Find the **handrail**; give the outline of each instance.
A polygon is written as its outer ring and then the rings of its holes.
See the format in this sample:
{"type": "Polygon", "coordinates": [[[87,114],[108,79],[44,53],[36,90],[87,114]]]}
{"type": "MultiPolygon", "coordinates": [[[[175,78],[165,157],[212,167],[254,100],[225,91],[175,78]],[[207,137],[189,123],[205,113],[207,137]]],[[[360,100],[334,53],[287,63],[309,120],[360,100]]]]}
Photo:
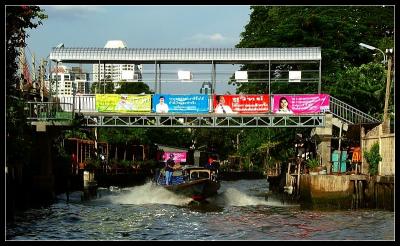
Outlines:
{"type": "MultiPolygon", "coordinates": [[[[79,95],[74,97],[70,96],[59,97],[60,102],[56,103],[41,102],[28,102],[29,115],[28,119],[34,120],[40,117],[50,120],[53,119],[60,119],[60,114],[66,114],[62,117],[66,119],[73,119],[72,111],[83,113],[97,113],[95,107],[95,95],[79,95]],[[40,114],[35,113],[39,108],[40,114]],[[69,112],[71,115],[66,117],[69,112]]],[[[330,96],[329,112],[339,119],[348,124],[359,124],[380,123],[381,121],[373,117],[332,96],[330,96]]]]}
{"type": "Polygon", "coordinates": [[[334,97],[330,96],[330,112],[335,116],[340,119],[349,124],[371,123],[380,123],[381,121],[365,113],[338,99],[334,97]]]}
{"type": "Polygon", "coordinates": [[[27,119],[33,121],[37,120],[46,121],[52,120],[71,121],[74,117],[72,109],[73,105],[69,103],[49,102],[27,102],[27,106],[25,109],[28,115],[27,119]]]}

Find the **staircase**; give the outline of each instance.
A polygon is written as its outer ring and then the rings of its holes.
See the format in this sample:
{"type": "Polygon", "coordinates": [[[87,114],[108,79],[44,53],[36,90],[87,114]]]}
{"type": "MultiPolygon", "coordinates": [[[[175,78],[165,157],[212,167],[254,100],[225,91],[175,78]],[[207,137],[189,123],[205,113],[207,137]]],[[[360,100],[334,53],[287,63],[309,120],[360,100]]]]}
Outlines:
{"type": "Polygon", "coordinates": [[[330,97],[330,112],[334,115],[332,116],[336,117],[343,122],[349,125],[360,124],[366,124],[377,123],[377,124],[381,123],[381,121],[372,117],[365,113],[331,96],[330,97]]]}

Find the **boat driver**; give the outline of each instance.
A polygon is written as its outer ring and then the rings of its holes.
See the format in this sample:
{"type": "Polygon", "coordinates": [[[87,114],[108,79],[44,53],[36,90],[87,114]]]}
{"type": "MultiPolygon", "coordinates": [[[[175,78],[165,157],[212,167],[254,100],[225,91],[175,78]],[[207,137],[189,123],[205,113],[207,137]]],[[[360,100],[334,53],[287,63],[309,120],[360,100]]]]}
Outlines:
{"type": "Polygon", "coordinates": [[[174,170],[175,161],[174,160],[174,155],[171,153],[168,160],[167,159],[165,168],[166,180],[166,185],[171,185],[172,183],[172,177],[174,170]]]}

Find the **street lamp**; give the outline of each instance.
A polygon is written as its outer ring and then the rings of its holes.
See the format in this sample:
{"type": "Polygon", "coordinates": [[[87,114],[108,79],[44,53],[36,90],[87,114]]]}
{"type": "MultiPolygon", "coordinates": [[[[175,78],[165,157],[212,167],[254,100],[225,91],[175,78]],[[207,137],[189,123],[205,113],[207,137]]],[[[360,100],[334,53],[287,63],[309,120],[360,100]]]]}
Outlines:
{"type": "Polygon", "coordinates": [[[359,43],[360,46],[371,50],[376,50],[380,51],[383,55],[384,60],[383,61],[384,64],[386,64],[387,60],[385,53],[381,50],[380,49],[373,46],[368,45],[363,43],[359,43]]]}
{"type": "Polygon", "coordinates": [[[367,48],[371,50],[378,50],[382,53],[384,58],[383,62],[386,66],[387,63],[387,74],[386,79],[387,81],[386,86],[385,101],[383,119],[384,124],[388,124],[389,123],[388,116],[388,108],[390,92],[391,77],[392,57],[393,49],[386,49],[386,54],[381,50],[380,49],[363,43],[359,43],[360,46],[367,48]],[[389,56],[389,59],[387,59],[387,56],[389,56]]]}

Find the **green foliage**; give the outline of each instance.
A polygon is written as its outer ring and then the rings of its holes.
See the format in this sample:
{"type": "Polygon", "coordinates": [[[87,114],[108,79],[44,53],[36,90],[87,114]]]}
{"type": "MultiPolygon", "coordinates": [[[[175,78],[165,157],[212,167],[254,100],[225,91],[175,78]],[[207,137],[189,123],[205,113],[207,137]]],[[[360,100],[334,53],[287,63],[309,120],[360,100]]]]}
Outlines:
{"type": "Polygon", "coordinates": [[[274,162],[285,161],[290,157],[294,157],[294,148],[292,145],[288,145],[288,143],[293,142],[295,133],[294,129],[269,129],[267,128],[261,129],[248,129],[244,130],[243,136],[240,143],[239,150],[239,154],[243,156],[249,156],[252,160],[255,165],[260,165],[264,164],[260,160],[265,159],[267,165],[270,161],[274,162]]]}
{"type": "Polygon", "coordinates": [[[19,47],[26,47],[25,38],[29,36],[26,32],[27,28],[33,29],[42,24],[42,20],[46,19],[48,17],[44,13],[40,7],[36,6],[19,5],[11,6],[9,5],[5,7],[6,13],[6,63],[6,81],[7,87],[6,94],[12,94],[16,95],[17,93],[15,87],[19,82],[19,76],[17,73],[18,69],[18,65],[19,47]]]}
{"type": "Polygon", "coordinates": [[[64,133],[64,138],[73,138],[86,139],[90,139],[91,136],[90,135],[89,137],[87,132],[83,130],[78,128],[79,129],[66,130],[64,133]]]}
{"type": "Polygon", "coordinates": [[[153,128],[146,131],[146,136],[154,143],[165,145],[180,147],[185,148],[189,148],[192,137],[192,133],[188,129],[176,128],[153,128]]]}
{"type": "Polygon", "coordinates": [[[89,158],[85,160],[85,169],[91,170],[89,169],[95,169],[100,168],[101,164],[101,160],[97,158],[89,158]]]}
{"type": "Polygon", "coordinates": [[[92,83],[90,91],[92,92],[90,93],[103,94],[113,94],[114,92],[114,83],[107,81],[105,82],[96,82],[92,83]]]}
{"type": "Polygon", "coordinates": [[[121,87],[118,89],[116,91],[117,94],[127,93],[128,94],[139,94],[143,93],[147,94],[151,94],[153,93],[150,89],[148,85],[142,82],[120,82],[121,87]]]}
{"type": "Polygon", "coordinates": [[[128,168],[132,165],[132,161],[126,160],[121,160],[119,163],[120,166],[124,168],[128,168]]]}
{"type": "Polygon", "coordinates": [[[21,93],[17,90],[21,75],[18,74],[18,65],[19,47],[26,47],[25,38],[29,36],[26,32],[27,28],[35,28],[43,23],[40,21],[47,18],[47,17],[38,6],[11,6],[9,5],[5,7],[6,17],[6,62],[5,60],[6,68],[6,137],[7,147],[6,160],[7,164],[11,164],[21,162],[25,164],[29,162],[30,157],[29,152],[31,148],[32,141],[31,134],[31,130],[26,122],[25,102],[22,99],[21,93]]]}
{"type": "Polygon", "coordinates": [[[24,101],[20,99],[13,97],[7,97],[6,126],[7,135],[6,142],[7,147],[6,150],[7,164],[12,163],[19,162],[28,163],[30,157],[28,153],[31,150],[32,142],[31,130],[28,125],[26,121],[26,117],[24,109],[25,105],[24,101]]]}
{"type": "Polygon", "coordinates": [[[114,144],[135,143],[137,144],[142,143],[149,143],[150,141],[148,137],[147,138],[147,133],[148,129],[136,128],[99,128],[98,131],[98,140],[103,141],[114,144]]]}
{"type": "Polygon", "coordinates": [[[349,67],[346,71],[342,71],[337,74],[337,86],[332,88],[330,93],[334,95],[339,99],[342,100],[351,105],[357,105],[356,108],[372,116],[379,118],[383,112],[385,95],[386,85],[386,73],[384,65],[379,63],[374,63],[362,64],[360,67],[349,67]]]}
{"type": "Polygon", "coordinates": [[[306,165],[310,170],[315,171],[320,165],[320,163],[318,159],[316,158],[311,158],[306,160],[306,165]]]}
{"type": "Polygon", "coordinates": [[[369,164],[369,172],[371,175],[375,175],[378,174],[378,167],[379,163],[382,159],[382,158],[379,153],[379,144],[380,143],[376,142],[371,147],[370,151],[364,151],[364,156],[369,164]]]}
{"type": "MultiPolygon", "coordinates": [[[[252,6],[250,20],[241,34],[241,41],[235,47],[242,48],[289,47],[321,47],[322,57],[322,91],[330,91],[333,96],[345,94],[345,90],[341,92],[330,88],[348,88],[345,84],[345,72],[348,68],[357,67],[370,62],[380,63],[383,59],[380,53],[359,47],[360,42],[366,43],[384,50],[394,46],[394,8],[390,6],[252,6]],[[340,79],[343,83],[339,85],[338,74],[344,74],[340,79]]],[[[382,74],[382,69],[374,69],[363,82],[358,91],[352,91],[346,96],[354,100],[345,102],[352,103],[369,99],[373,97],[375,103],[376,95],[371,96],[372,90],[371,84],[374,80],[380,86],[382,74]],[[369,80],[364,87],[365,80],[369,80]]],[[[316,86],[311,84],[271,84],[271,93],[308,93],[316,91],[316,86]]],[[[267,83],[242,83],[236,91],[246,93],[253,93],[268,92],[267,83]]],[[[382,107],[378,108],[379,104],[365,104],[355,103],[354,105],[365,105],[378,105],[367,111],[373,114],[382,111],[382,107]]],[[[268,69],[268,65],[246,65],[242,69],[268,69]]],[[[277,64],[275,69],[281,70],[290,69],[291,64],[277,64]]],[[[292,69],[308,70],[310,64],[300,64],[292,69]]],[[[249,74],[249,79],[257,78],[257,75],[249,74]]]]}
{"type": "Polygon", "coordinates": [[[142,161],[135,161],[134,164],[139,168],[148,170],[158,168],[158,164],[156,160],[146,160],[142,161]]]}
{"type": "MultiPolygon", "coordinates": [[[[322,58],[321,70],[322,74],[322,92],[330,94],[372,116],[379,117],[383,111],[386,75],[385,68],[381,63],[383,55],[378,51],[373,51],[359,47],[359,43],[366,43],[383,50],[394,47],[394,8],[390,6],[250,6],[251,13],[250,19],[241,35],[241,40],[235,47],[240,48],[301,47],[321,47],[322,58]]],[[[282,132],[278,129],[266,134],[259,129],[247,131],[246,137],[241,140],[239,152],[242,156],[250,156],[257,159],[261,158],[259,148],[266,141],[279,141],[283,143],[271,149],[270,157],[280,160],[295,156],[289,144],[293,142],[294,131],[286,128],[282,132]]],[[[240,83],[236,93],[252,94],[267,93],[277,94],[279,93],[292,94],[316,93],[317,85],[309,83],[272,83],[269,89],[267,83],[240,83]]],[[[271,80],[275,71],[296,69],[301,70],[315,69],[312,64],[282,64],[271,64],[271,80]]],[[[240,69],[245,70],[261,70],[268,71],[268,64],[246,64],[240,69]]],[[[268,74],[249,73],[249,79],[267,78],[268,74]]],[[[388,109],[393,111],[393,99],[388,109]]],[[[391,97],[394,98],[393,87],[391,97]]]]}

